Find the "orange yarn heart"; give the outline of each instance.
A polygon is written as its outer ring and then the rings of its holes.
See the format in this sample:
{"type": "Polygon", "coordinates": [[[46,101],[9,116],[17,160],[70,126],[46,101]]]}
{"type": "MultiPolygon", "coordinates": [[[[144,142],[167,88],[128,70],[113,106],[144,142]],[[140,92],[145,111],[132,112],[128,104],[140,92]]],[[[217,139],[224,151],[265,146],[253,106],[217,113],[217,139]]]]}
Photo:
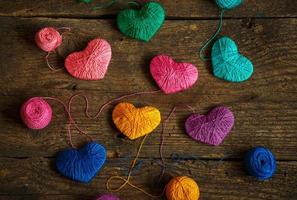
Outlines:
{"type": "Polygon", "coordinates": [[[161,116],[160,112],[157,108],[149,106],[147,106],[140,108],[136,108],[133,104],[127,103],[120,103],[115,106],[115,107],[112,114],[112,118],[114,123],[119,130],[126,136],[130,139],[133,140],[146,135],[150,133],[159,125],[161,120],[161,116]]]}

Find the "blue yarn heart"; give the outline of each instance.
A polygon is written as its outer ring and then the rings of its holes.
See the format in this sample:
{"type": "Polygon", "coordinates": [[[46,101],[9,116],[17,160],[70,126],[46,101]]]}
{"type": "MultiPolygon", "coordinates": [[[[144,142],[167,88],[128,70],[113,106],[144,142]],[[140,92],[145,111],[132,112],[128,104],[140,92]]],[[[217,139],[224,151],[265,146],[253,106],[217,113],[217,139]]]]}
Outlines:
{"type": "Polygon", "coordinates": [[[104,164],[106,160],[106,151],[104,147],[94,142],[90,142],[78,150],[73,148],[67,149],[58,153],[56,159],[56,166],[58,171],[64,176],[73,180],[78,181],[83,183],[87,183],[91,181],[104,164]]]}
{"type": "Polygon", "coordinates": [[[225,36],[217,40],[214,44],[212,48],[211,55],[211,59],[213,70],[214,75],[219,78],[232,82],[241,82],[249,79],[253,72],[253,65],[251,61],[247,58],[241,55],[238,50],[236,43],[230,38],[225,36]]]}

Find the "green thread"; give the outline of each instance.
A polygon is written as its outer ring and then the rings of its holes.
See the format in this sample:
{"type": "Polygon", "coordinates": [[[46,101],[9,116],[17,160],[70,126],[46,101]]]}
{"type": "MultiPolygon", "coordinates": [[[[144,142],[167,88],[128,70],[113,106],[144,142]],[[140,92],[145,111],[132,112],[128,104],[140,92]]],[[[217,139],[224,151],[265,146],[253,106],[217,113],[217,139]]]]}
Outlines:
{"type": "Polygon", "coordinates": [[[223,16],[224,12],[223,8],[220,12],[219,19],[220,17],[219,22],[216,32],[204,43],[204,44],[200,49],[199,51],[200,59],[205,62],[206,60],[207,62],[210,58],[205,56],[204,53],[205,50],[209,45],[217,36],[220,32],[222,28],[223,16]]]}
{"type": "Polygon", "coordinates": [[[89,3],[93,1],[94,0],[80,0],[80,2],[87,3],[89,3]]]}
{"type": "Polygon", "coordinates": [[[112,6],[120,0],[112,0],[112,1],[104,3],[98,4],[94,7],[91,9],[94,10],[99,9],[108,8],[112,6]]]}
{"type": "Polygon", "coordinates": [[[132,7],[134,6],[138,8],[142,7],[140,6],[142,5],[138,2],[134,1],[130,1],[129,3],[128,1],[128,5],[132,7]]]}

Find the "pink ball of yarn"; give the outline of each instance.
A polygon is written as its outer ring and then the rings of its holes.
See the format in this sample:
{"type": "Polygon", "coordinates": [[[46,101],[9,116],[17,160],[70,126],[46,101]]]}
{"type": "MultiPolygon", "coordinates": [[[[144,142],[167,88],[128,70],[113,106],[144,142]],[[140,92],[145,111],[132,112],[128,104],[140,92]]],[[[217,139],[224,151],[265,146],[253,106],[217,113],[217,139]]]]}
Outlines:
{"type": "Polygon", "coordinates": [[[60,33],[55,29],[52,27],[45,27],[37,32],[35,36],[35,41],[38,47],[42,49],[44,51],[49,52],[54,51],[57,47],[61,45],[62,41],[62,37],[60,33]]]}
{"type": "Polygon", "coordinates": [[[118,197],[112,194],[105,194],[103,195],[98,197],[94,200],[120,200],[118,197]]]}
{"type": "Polygon", "coordinates": [[[22,106],[20,112],[21,118],[24,123],[28,128],[33,129],[40,129],[44,128],[51,122],[52,116],[52,109],[50,105],[42,98],[40,97],[33,97],[26,101],[22,106]]]}

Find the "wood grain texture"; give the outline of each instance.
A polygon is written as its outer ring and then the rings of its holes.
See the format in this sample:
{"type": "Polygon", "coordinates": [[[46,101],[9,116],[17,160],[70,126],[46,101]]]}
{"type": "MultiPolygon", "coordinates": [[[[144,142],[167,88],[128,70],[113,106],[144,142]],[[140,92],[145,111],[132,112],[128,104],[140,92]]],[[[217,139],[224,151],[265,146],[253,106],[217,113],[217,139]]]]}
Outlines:
{"type": "MultiPolygon", "coordinates": [[[[136,91],[142,91],[158,89],[149,74],[149,60],[158,53],[166,53],[178,60],[191,62],[198,66],[200,80],[194,87],[187,91],[173,95],[165,95],[159,94],[132,98],[128,100],[139,105],[152,104],[160,109],[163,118],[167,115],[174,104],[191,104],[199,113],[205,113],[212,107],[223,104],[230,107],[236,115],[236,124],[232,133],[221,146],[214,148],[192,141],[184,133],[184,120],[191,112],[181,108],[167,126],[166,133],[173,133],[166,140],[166,157],[171,151],[184,152],[190,150],[196,154],[208,158],[219,158],[224,155],[241,153],[256,145],[264,145],[272,149],[279,160],[296,160],[297,140],[295,132],[297,127],[296,108],[296,60],[296,37],[294,33],[296,25],[296,19],[262,20],[255,20],[253,27],[245,26],[245,20],[229,20],[225,22],[225,28],[223,34],[229,34],[239,43],[240,51],[255,63],[255,73],[249,81],[240,84],[228,83],[215,78],[211,73],[209,63],[203,64],[197,56],[197,50],[207,36],[211,34],[216,21],[212,22],[196,20],[190,21],[170,21],[166,22],[161,32],[148,45],[124,37],[118,32],[113,30],[112,21],[106,20],[84,20],[83,25],[80,20],[60,19],[54,20],[42,19],[25,19],[3,18],[1,23],[10,34],[6,38],[1,37],[1,61],[14,55],[22,55],[3,63],[0,68],[4,75],[0,82],[3,109],[1,117],[6,123],[1,135],[0,156],[23,157],[32,155],[45,156],[52,156],[59,149],[65,146],[65,118],[60,106],[54,103],[55,113],[55,119],[50,127],[37,133],[26,129],[18,119],[18,108],[25,99],[31,96],[56,96],[66,101],[73,94],[84,91],[90,99],[93,113],[103,102],[120,95],[136,91]],[[51,72],[46,66],[43,59],[44,53],[37,48],[32,40],[32,35],[26,30],[35,30],[46,23],[57,27],[67,25],[73,28],[71,34],[65,36],[64,44],[59,51],[62,57],[76,49],[82,49],[88,40],[99,36],[105,38],[112,44],[113,56],[107,76],[103,80],[90,82],[74,79],[65,72],[51,72]],[[287,31],[282,33],[284,26],[287,31]],[[44,151],[38,151],[44,146],[44,151]],[[273,30],[266,31],[273,26],[273,30]],[[11,82],[15,84],[6,84],[11,82]]],[[[104,142],[114,153],[118,151],[123,155],[130,154],[134,143],[123,138],[118,138],[118,132],[111,122],[110,107],[101,118],[96,122],[86,119],[83,113],[85,103],[77,101],[73,113],[80,125],[97,139],[104,142]],[[119,144],[130,146],[130,148],[119,148],[119,144]]],[[[157,157],[160,133],[160,128],[150,138],[149,156],[157,157]]],[[[82,137],[75,136],[75,140],[80,141],[82,137]]]]}
{"type": "MultiPolygon", "coordinates": [[[[172,176],[183,175],[187,175],[195,178],[200,187],[201,193],[201,199],[223,199],[226,197],[231,200],[261,199],[262,200],[270,199],[274,200],[285,199],[293,199],[296,194],[296,186],[297,182],[295,175],[297,172],[297,161],[285,162],[278,162],[278,170],[274,177],[269,181],[256,181],[251,177],[247,175],[243,168],[241,161],[226,161],[221,162],[215,161],[207,161],[203,164],[198,160],[181,160],[178,162],[170,160],[165,160],[168,166],[167,171],[161,182],[158,185],[158,177],[160,170],[159,161],[154,159],[142,159],[137,165],[136,169],[133,173],[132,182],[143,188],[153,194],[160,194],[164,185],[172,176]]],[[[48,199],[91,199],[99,193],[105,192],[105,185],[106,181],[110,176],[117,175],[124,176],[127,172],[130,162],[130,157],[118,159],[109,159],[104,168],[90,184],[80,184],[64,178],[59,175],[54,169],[54,160],[46,158],[38,158],[21,159],[19,160],[6,158],[0,159],[1,163],[0,168],[1,180],[0,185],[2,189],[0,197],[11,194],[8,199],[17,199],[21,195],[43,199],[42,195],[46,194],[48,199]]],[[[127,187],[117,194],[124,200],[139,199],[145,200],[151,199],[138,192],[127,187]]],[[[119,181],[113,181],[113,187],[122,183],[119,181]]]]}
{"type": "MultiPolygon", "coordinates": [[[[224,105],[231,108],[236,118],[235,127],[222,145],[214,148],[191,140],[184,132],[184,122],[190,111],[182,108],[177,110],[165,129],[165,147],[164,154],[167,165],[167,173],[159,186],[156,181],[160,171],[159,149],[160,139],[160,127],[150,135],[145,144],[139,161],[133,175],[132,181],[153,193],[158,193],[171,176],[180,175],[187,175],[196,179],[200,187],[202,199],[254,200],[294,200],[297,194],[297,89],[297,38],[296,29],[297,21],[295,0],[285,0],[281,2],[275,0],[246,0],[244,6],[226,13],[222,35],[228,35],[238,42],[240,52],[252,60],[255,68],[254,74],[250,80],[239,84],[229,83],[213,77],[210,64],[201,62],[198,56],[198,49],[213,32],[217,24],[217,8],[212,0],[181,0],[177,1],[165,0],[161,1],[166,8],[168,19],[160,31],[149,44],[124,37],[117,30],[114,19],[116,13],[125,5],[125,1],[109,9],[89,11],[90,6],[97,4],[85,5],[74,0],[47,1],[1,0],[0,5],[0,144],[0,200],[39,199],[72,200],[93,199],[97,194],[106,192],[105,181],[112,175],[125,175],[136,152],[139,141],[130,141],[122,136],[112,123],[111,117],[112,105],[95,121],[87,119],[84,115],[84,103],[82,99],[75,100],[73,115],[81,128],[85,130],[99,142],[105,145],[108,151],[108,160],[104,168],[89,185],[75,183],[60,176],[55,170],[54,159],[57,152],[67,147],[66,126],[66,119],[61,106],[51,101],[54,111],[54,117],[50,126],[44,130],[36,131],[29,130],[22,125],[19,115],[19,107],[25,99],[34,96],[54,96],[66,101],[70,96],[79,92],[85,93],[89,98],[91,106],[90,112],[95,113],[99,106],[108,100],[130,92],[154,90],[158,89],[149,73],[149,62],[154,55],[165,53],[180,61],[192,62],[199,68],[199,81],[192,89],[173,95],[156,94],[133,97],[126,100],[139,106],[152,105],[159,108],[164,119],[174,104],[190,104],[198,113],[206,113],[209,109],[218,105],[224,105]],[[34,34],[39,28],[50,25],[56,27],[71,26],[71,32],[63,35],[64,40],[56,55],[51,55],[51,64],[58,66],[63,65],[63,59],[71,52],[84,49],[88,41],[96,37],[102,37],[109,41],[112,47],[113,57],[106,77],[99,81],[81,81],[71,77],[66,71],[52,72],[47,68],[43,58],[45,54],[34,44],[34,34]],[[262,182],[256,181],[247,175],[242,164],[242,159],[246,150],[256,146],[265,146],[271,149],[276,156],[278,168],[276,174],[271,180],[262,182]]],[[[144,200],[149,199],[139,192],[127,187],[117,194],[124,200],[144,200]]],[[[73,131],[73,142],[78,146],[85,143],[86,139],[73,131]]]]}
{"type": "MultiPolygon", "coordinates": [[[[9,0],[0,0],[0,16],[22,16],[31,17],[35,16],[60,17],[67,17],[92,18],[105,17],[109,15],[116,15],[120,10],[128,7],[126,3],[130,0],[120,0],[119,3],[107,9],[102,9],[92,10],[93,7],[101,3],[112,1],[110,0],[95,0],[90,4],[79,3],[78,0],[45,0],[47,1],[33,0],[28,1],[22,0],[17,0],[13,1],[9,0]]],[[[260,18],[273,17],[297,17],[296,6],[295,0],[284,0],[280,2],[279,0],[245,0],[243,5],[231,11],[226,12],[225,17],[256,17],[260,18]]],[[[218,8],[213,0],[160,0],[160,1],[166,10],[167,18],[217,18],[218,14],[218,8]]]]}

